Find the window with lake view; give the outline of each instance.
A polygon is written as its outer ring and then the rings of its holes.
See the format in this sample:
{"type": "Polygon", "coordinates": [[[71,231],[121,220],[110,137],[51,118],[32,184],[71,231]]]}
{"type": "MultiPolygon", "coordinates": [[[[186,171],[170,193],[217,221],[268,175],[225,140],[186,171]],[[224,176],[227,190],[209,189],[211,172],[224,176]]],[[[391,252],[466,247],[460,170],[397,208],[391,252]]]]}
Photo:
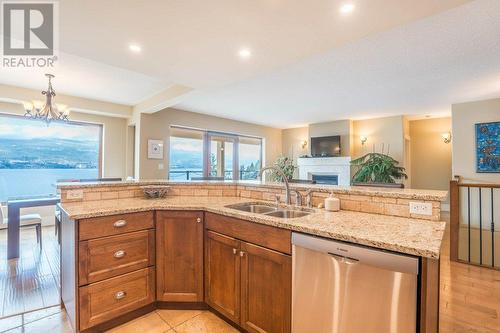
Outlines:
{"type": "Polygon", "coordinates": [[[18,116],[0,116],[0,202],[4,202],[8,199],[56,195],[56,181],[61,180],[94,179],[100,177],[100,151],[102,132],[102,125],[53,122],[48,125],[43,121],[26,119],[18,116]]]}
{"type": "Polygon", "coordinates": [[[169,154],[170,154],[170,162],[169,179],[174,180],[190,180],[205,177],[211,177],[214,179],[223,179],[227,180],[236,179],[248,180],[257,178],[262,162],[262,139],[260,138],[191,129],[176,127],[172,127],[171,130],[169,154]]]}

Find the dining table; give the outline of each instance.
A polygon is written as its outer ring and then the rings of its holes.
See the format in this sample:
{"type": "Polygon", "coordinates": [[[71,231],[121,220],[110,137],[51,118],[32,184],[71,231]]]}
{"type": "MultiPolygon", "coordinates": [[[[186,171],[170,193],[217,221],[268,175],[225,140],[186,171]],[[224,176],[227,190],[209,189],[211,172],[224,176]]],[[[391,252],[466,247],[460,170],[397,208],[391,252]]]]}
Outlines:
{"type": "Polygon", "coordinates": [[[60,202],[60,196],[50,196],[46,197],[27,198],[8,200],[7,203],[8,227],[7,240],[7,255],[8,259],[12,259],[19,258],[20,248],[20,212],[22,208],[25,208],[41,206],[50,206],[55,205],[60,202]]]}

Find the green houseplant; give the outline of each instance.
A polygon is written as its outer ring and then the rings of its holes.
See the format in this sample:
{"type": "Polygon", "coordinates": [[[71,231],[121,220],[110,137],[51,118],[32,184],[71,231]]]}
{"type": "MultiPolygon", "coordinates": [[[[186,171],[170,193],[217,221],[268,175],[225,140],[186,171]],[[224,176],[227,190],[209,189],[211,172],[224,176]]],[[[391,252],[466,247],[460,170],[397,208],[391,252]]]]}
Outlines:
{"type": "Polygon", "coordinates": [[[388,155],[381,153],[373,152],[351,161],[351,165],[355,167],[356,171],[352,179],[353,185],[362,185],[366,184],[375,185],[393,184],[401,188],[401,184],[396,184],[396,180],[408,178],[403,167],[398,166],[399,162],[388,155]]]}
{"type": "MultiPolygon", "coordinates": [[[[278,168],[284,173],[288,180],[292,180],[296,167],[293,163],[293,160],[290,158],[285,156],[281,156],[275,161],[274,166],[278,168]]],[[[280,179],[282,178],[277,172],[273,171],[271,174],[271,177],[272,181],[280,182],[284,180],[280,179]]]]}

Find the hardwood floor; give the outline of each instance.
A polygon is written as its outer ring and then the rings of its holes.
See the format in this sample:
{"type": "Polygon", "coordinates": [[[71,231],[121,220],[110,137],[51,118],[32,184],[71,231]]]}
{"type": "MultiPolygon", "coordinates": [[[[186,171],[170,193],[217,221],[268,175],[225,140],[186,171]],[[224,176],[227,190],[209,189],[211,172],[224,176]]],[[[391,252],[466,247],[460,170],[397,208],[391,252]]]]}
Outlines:
{"type": "MultiPolygon", "coordinates": [[[[57,306],[16,316],[17,313],[59,302],[58,286],[59,280],[59,252],[57,242],[53,235],[53,228],[43,228],[44,244],[42,254],[38,251],[33,230],[22,230],[21,259],[6,262],[6,231],[0,231],[0,314],[10,317],[0,319],[0,332],[54,332],[67,333],[71,331],[64,312],[57,306]]],[[[500,271],[457,263],[449,261],[449,230],[444,239],[441,261],[440,333],[457,332],[500,333],[500,271]]],[[[144,332],[237,332],[233,328],[212,314],[204,311],[158,310],[112,330],[113,333],[144,332]]]]}
{"type": "Polygon", "coordinates": [[[500,332],[500,271],[453,262],[449,261],[449,227],[444,239],[441,257],[440,302],[440,332],[444,333],[455,332],[459,333],[464,332],[469,332],[496,333],[500,332]]]}
{"type": "Polygon", "coordinates": [[[60,265],[59,260],[59,246],[55,237],[53,227],[42,227],[43,247],[41,252],[37,243],[34,228],[22,228],[21,233],[21,243],[20,258],[7,260],[7,230],[0,230],[0,318],[53,306],[60,304],[59,293],[60,265]]]}

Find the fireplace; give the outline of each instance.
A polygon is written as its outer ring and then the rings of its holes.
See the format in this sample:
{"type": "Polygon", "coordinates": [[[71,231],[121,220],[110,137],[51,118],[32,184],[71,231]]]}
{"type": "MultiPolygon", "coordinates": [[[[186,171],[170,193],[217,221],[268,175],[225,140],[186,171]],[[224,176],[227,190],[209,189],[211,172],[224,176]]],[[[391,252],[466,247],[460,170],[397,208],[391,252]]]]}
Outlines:
{"type": "Polygon", "coordinates": [[[338,175],[336,174],[312,174],[311,177],[313,179],[311,180],[316,182],[316,184],[323,184],[334,185],[338,185],[338,175]]]}
{"type": "Polygon", "coordinates": [[[298,158],[299,179],[306,180],[314,180],[319,184],[324,184],[346,186],[350,186],[350,157],[323,157],[318,158],[298,158]]]}

